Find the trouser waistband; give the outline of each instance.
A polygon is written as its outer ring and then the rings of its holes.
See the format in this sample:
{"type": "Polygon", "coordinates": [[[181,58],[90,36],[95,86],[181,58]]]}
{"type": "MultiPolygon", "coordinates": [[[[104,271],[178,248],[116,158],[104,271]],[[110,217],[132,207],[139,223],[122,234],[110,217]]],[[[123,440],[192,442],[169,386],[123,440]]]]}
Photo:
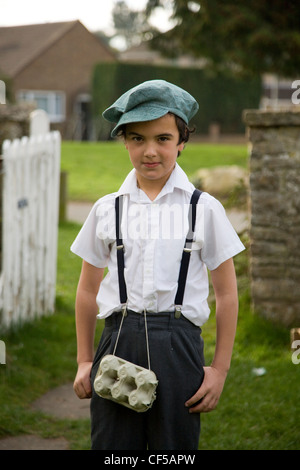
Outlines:
{"type": "MultiPolygon", "coordinates": [[[[183,315],[181,314],[179,318],[175,318],[175,311],[169,311],[165,312],[146,312],[146,316],[147,326],[152,324],[156,326],[177,328],[181,328],[197,330],[201,333],[201,328],[194,324],[183,315]]],[[[144,312],[140,313],[129,309],[127,311],[127,315],[125,316],[123,325],[130,323],[132,325],[140,325],[145,323],[144,312]]],[[[105,327],[118,327],[122,318],[122,311],[118,312],[115,312],[105,319],[105,327]]]]}

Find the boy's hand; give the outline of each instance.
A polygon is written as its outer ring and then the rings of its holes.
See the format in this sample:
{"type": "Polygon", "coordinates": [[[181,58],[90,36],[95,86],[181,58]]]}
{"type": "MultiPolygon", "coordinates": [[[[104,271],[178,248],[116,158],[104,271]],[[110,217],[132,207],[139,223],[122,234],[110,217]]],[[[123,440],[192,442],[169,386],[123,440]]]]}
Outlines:
{"type": "Polygon", "coordinates": [[[217,405],[222,392],[227,374],[219,371],[219,370],[212,366],[208,367],[204,367],[204,378],[201,386],[198,390],[185,404],[185,406],[190,407],[189,412],[192,413],[209,412],[215,409],[217,405]],[[202,401],[198,403],[200,399],[202,401]]]}
{"type": "Polygon", "coordinates": [[[91,398],[92,394],[92,390],[90,378],[90,374],[92,366],[92,362],[83,362],[78,365],[78,369],[73,386],[73,388],[77,396],[81,399],[87,398],[91,398]]]}

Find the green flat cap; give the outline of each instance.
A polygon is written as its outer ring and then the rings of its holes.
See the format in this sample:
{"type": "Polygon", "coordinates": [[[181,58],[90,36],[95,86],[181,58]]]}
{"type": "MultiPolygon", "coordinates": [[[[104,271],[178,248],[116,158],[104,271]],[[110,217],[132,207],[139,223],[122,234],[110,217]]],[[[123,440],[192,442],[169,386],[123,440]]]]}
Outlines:
{"type": "Polygon", "coordinates": [[[142,122],[154,120],[159,118],[170,112],[171,112],[183,119],[187,125],[189,120],[195,115],[199,108],[197,101],[187,92],[181,88],[164,80],[151,80],[142,83],[127,91],[108,108],[103,112],[103,116],[108,122],[117,123],[116,127],[112,130],[111,136],[115,138],[121,125],[137,122],[142,122]]]}

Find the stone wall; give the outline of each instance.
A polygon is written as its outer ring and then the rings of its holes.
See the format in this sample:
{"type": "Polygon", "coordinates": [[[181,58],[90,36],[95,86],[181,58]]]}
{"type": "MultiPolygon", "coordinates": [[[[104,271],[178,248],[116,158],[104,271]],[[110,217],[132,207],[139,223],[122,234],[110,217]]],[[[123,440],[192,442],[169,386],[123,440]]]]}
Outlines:
{"type": "Polygon", "coordinates": [[[0,155],[2,152],[2,147],[3,141],[7,139],[12,140],[16,138],[21,138],[22,136],[29,135],[29,121],[30,113],[35,109],[35,105],[25,103],[20,105],[4,104],[0,106],[0,155]]]}
{"type": "Polygon", "coordinates": [[[251,269],[251,287],[253,306],[256,311],[265,317],[286,326],[299,326],[300,322],[300,111],[259,111],[246,110],[244,114],[244,121],[248,127],[250,146],[250,201],[251,223],[250,233],[251,269]]]}

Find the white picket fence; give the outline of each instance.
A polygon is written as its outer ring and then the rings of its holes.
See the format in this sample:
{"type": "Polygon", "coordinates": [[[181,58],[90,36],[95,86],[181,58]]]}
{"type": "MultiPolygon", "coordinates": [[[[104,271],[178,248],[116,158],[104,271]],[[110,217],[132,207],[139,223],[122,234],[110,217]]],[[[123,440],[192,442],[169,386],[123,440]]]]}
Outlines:
{"type": "Polygon", "coordinates": [[[3,145],[3,184],[2,255],[2,269],[0,281],[0,325],[6,327],[16,323],[20,323],[54,311],[55,302],[59,205],[60,158],[61,141],[59,132],[55,131],[15,140],[11,142],[6,140],[3,145]]]}

